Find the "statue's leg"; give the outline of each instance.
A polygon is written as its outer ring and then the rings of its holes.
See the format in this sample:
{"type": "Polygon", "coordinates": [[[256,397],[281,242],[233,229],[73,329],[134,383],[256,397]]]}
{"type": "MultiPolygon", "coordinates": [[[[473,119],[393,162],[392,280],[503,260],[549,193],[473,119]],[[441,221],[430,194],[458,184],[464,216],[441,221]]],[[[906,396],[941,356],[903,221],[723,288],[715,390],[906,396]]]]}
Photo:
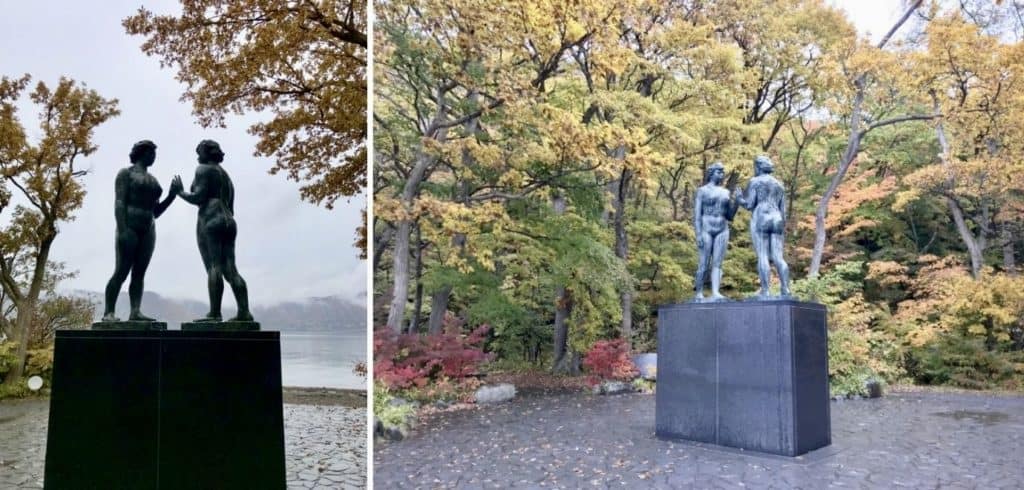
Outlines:
{"type": "Polygon", "coordinates": [[[730,233],[727,226],[715,237],[714,242],[711,272],[712,296],[717,299],[725,298],[719,292],[722,276],[722,265],[727,248],[730,233]]]}
{"type": "Polygon", "coordinates": [[[205,319],[210,320],[218,320],[222,319],[221,306],[223,291],[223,281],[221,269],[218,265],[221,263],[218,239],[211,230],[211,227],[206,227],[206,229],[199,233],[199,245],[208,276],[208,289],[210,309],[205,319]]]}
{"type": "Polygon", "coordinates": [[[703,298],[703,292],[705,283],[707,278],[708,264],[710,257],[710,253],[712,245],[712,238],[707,232],[702,232],[701,237],[705,246],[698,248],[698,264],[694,282],[695,298],[703,298]]]}
{"type": "Polygon", "coordinates": [[[104,321],[119,321],[115,316],[116,302],[120,289],[130,272],[138,243],[138,235],[128,227],[117,234],[115,247],[116,261],[115,270],[108,282],[105,289],[104,321]]]}
{"type": "Polygon", "coordinates": [[[753,228],[751,232],[752,236],[752,244],[757,257],[757,266],[761,289],[759,294],[766,297],[769,293],[770,276],[769,243],[768,237],[763,233],[756,231],[756,223],[751,222],[753,228]]]}
{"type": "Polygon", "coordinates": [[[784,235],[780,233],[773,233],[771,236],[771,255],[772,261],[775,265],[780,281],[781,287],[779,292],[783,295],[789,295],[789,272],[788,265],[785,261],[783,256],[784,246],[784,235]]]}
{"type": "Polygon", "coordinates": [[[237,230],[233,222],[229,227],[223,249],[224,259],[223,273],[225,278],[231,286],[233,293],[235,297],[238,311],[236,317],[232,320],[241,321],[252,321],[253,317],[249,309],[247,289],[246,283],[238,271],[235,262],[235,239],[237,234],[237,230]]]}
{"type": "Polygon", "coordinates": [[[131,309],[129,319],[139,321],[154,321],[154,319],[147,317],[140,312],[141,301],[144,289],[144,278],[154,250],[156,237],[155,226],[149,232],[139,236],[139,242],[131,272],[131,281],[129,285],[129,294],[131,309]]]}

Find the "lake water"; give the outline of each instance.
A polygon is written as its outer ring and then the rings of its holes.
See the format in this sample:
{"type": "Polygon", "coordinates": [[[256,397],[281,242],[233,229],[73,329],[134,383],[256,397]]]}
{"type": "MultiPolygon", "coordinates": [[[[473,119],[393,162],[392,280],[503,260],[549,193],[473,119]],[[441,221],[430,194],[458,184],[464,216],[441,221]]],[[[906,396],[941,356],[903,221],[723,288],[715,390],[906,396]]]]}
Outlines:
{"type": "Polygon", "coordinates": [[[281,335],[282,374],[284,386],[341,388],[354,389],[366,389],[366,380],[353,372],[354,365],[358,362],[365,361],[367,341],[365,335],[340,335],[313,333],[283,333],[281,335]]]}

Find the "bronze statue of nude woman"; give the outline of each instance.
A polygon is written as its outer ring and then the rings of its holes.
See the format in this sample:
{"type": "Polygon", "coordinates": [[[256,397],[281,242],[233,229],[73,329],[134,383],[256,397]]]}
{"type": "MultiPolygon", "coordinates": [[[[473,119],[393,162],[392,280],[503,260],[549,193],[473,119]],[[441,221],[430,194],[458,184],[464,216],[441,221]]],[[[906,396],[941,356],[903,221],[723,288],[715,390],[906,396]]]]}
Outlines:
{"type": "Polygon", "coordinates": [[[129,155],[132,165],[119,171],[115,180],[116,258],[115,271],[106,286],[103,322],[121,322],[115,315],[115,305],[121,287],[130,273],[131,279],[129,286],[130,313],[127,320],[141,322],[156,322],[139,311],[144,287],[144,277],[155,247],[156,235],[155,222],[173,201],[181,184],[173,182],[166,198],[160,202],[162,189],[156,178],[146,170],[155,163],[157,146],[150,140],[142,140],[133,146],[129,155]]]}
{"type": "Polygon", "coordinates": [[[221,165],[225,155],[216,141],[204,140],[196,148],[199,163],[189,192],[184,191],[180,176],[175,176],[171,185],[182,199],[199,207],[197,225],[197,239],[202,259],[208,275],[208,286],[210,309],[206,316],[194,322],[222,322],[221,305],[225,279],[229,283],[234,294],[238,309],[237,316],[228,321],[235,322],[253,322],[253,317],[249,309],[246,283],[238,271],[235,262],[235,241],[237,233],[237,226],[234,216],[234,189],[231,179],[221,165]]]}
{"type": "Polygon", "coordinates": [[[729,224],[732,220],[736,211],[728,190],[721,185],[725,176],[723,164],[715,162],[707,170],[706,183],[697,190],[694,206],[694,225],[698,249],[698,266],[694,282],[695,295],[694,302],[706,301],[703,294],[705,283],[710,269],[711,289],[712,295],[709,301],[728,301],[726,297],[719,293],[722,276],[722,266],[730,235],[729,224]]]}

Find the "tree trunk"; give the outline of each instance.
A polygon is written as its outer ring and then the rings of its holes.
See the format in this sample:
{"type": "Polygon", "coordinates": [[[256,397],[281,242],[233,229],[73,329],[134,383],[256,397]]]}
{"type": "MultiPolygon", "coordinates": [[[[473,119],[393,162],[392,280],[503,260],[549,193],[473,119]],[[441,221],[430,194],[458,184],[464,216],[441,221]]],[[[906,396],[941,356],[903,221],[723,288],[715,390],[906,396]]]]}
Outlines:
{"type": "Polygon", "coordinates": [[[1015,251],[1013,235],[1011,232],[1009,223],[1004,223],[1001,232],[1002,234],[1003,268],[1005,272],[1012,276],[1016,276],[1017,274],[1015,255],[1015,251]]]}
{"type": "Polygon", "coordinates": [[[850,166],[858,153],[861,140],[863,135],[860,129],[861,109],[864,99],[864,87],[866,83],[865,77],[861,77],[855,84],[858,88],[854,103],[847,146],[841,158],[839,166],[828,187],[817,205],[815,216],[815,241],[808,273],[811,278],[819,275],[826,238],[825,221],[829,204],[850,166]]]}
{"type": "Polygon", "coordinates": [[[414,333],[419,331],[419,323],[422,310],[423,296],[422,273],[422,257],[423,249],[421,239],[421,234],[420,227],[417,225],[416,233],[415,256],[416,260],[415,264],[416,288],[414,304],[414,311],[409,323],[409,333],[414,333]]]}
{"type": "Polygon", "coordinates": [[[27,357],[27,347],[29,339],[29,326],[34,308],[34,301],[28,298],[26,298],[18,304],[15,324],[12,337],[10,340],[16,343],[15,358],[15,362],[6,376],[3,385],[12,387],[18,384],[23,377],[25,364],[27,357]]]}
{"type": "MultiPolygon", "coordinates": [[[[809,277],[815,277],[819,275],[826,238],[825,219],[830,201],[849,167],[858,154],[861,141],[865,134],[860,128],[861,110],[864,101],[867,82],[867,73],[860,75],[854,82],[856,93],[852,108],[848,144],[836,173],[818,204],[815,215],[815,241],[809,269],[809,277]]],[[[914,0],[904,13],[876,45],[877,49],[882,49],[897,31],[922,4],[924,0],[914,0]]]]}
{"type": "MultiPolygon", "coordinates": [[[[972,276],[976,281],[980,276],[983,265],[984,241],[976,238],[966,222],[962,208],[956,200],[947,195],[945,200],[953,218],[956,229],[967,249],[971,262],[971,270],[972,276]]],[[[941,119],[935,125],[936,135],[941,148],[940,161],[947,171],[947,183],[951,190],[955,185],[953,174],[950,168],[950,147],[941,119]]],[[[933,94],[934,105],[936,114],[940,111],[937,97],[933,94]]]]}
{"type": "Polygon", "coordinates": [[[379,235],[375,235],[373,256],[372,261],[372,268],[371,270],[375,277],[380,267],[380,263],[384,253],[388,248],[395,231],[389,226],[385,225],[384,229],[379,235]]]}
{"type": "Polygon", "coordinates": [[[451,285],[445,285],[439,290],[433,293],[431,301],[431,312],[428,325],[428,333],[435,334],[442,332],[444,324],[444,320],[448,305],[451,292],[453,288],[451,285]]]}
{"type": "Polygon", "coordinates": [[[411,222],[407,219],[399,221],[396,230],[393,264],[393,277],[392,300],[388,315],[387,326],[393,330],[400,333],[402,327],[406,303],[408,299],[409,266],[408,261],[411,222]]]}
{"type": "MultiPolygon", "coordinates": [[[[427,170],[435,161],[433,157],[426,153],[421,145],[416,156],[416,163],[410,172],[403,189],[401,200],[404,214],[397,223],[394,240],[393,261],[393,295],[388,315],[387,326],[396,332],[400,332],[403,324],[405,306],[408,299],[410,238],[413,217],[411,215],[415,198],[427,170]]],[[[433,122],[426,132],[426,137],[432,137],[439,142],[444,141],[445,137],[443,130],[437,130],[433,122]]],[[[435,118],[435,123],[443,119],[445,111],[440,108],[435,118]]]]}
{"type": "MultiPolygon", "coordinates": [[[[564,285],[558,285],[556,289],[556,304],[554,324],[553,347],[553,362],[552,371],[556,373],[570,373],[572,365],[567,361],[568,353],[568,325],[567,320],[571,313],[572,305],[571,295],[564,285]]],[[[557,194],[553,199],[553,208],[556,216],[562,216],[565,212],[567,203],[565,197],[557,194]]]]}
{"type": "MultiPolygon", "coordinates": [[[[24,373],[25,364],[27,357],[27,348],[30,337],[30,327],[42,288],[50,248],[52,244],[53,238],[43,239],[34,266],[33,273],[28,292],[17,304],[16,324],[14,329],[15,335],[13,341],[17,343],[15,363],[4,379],[4,386],[12,387],[20,383],[24,373]]],[[[54,230],[53,236],[57,235],[54,230]]]]}
{"type": "MultiPolygon", "coordinates": [[[[628,239],[626,231],[626,220],[625,213],[627,204],[626,200],[632,174],[630,170],[624,168],[618,183],[614,200],[615,213],[613,223],[615,235],[615,252],[625,265],[628,259],[628,239]]],[[[624,339],[631,342],[632,330],[632,311],[633,295],[632,286],[628,284],[620,292],[620,300],[622,312],[622,319],[620,325],[621,334],[624,339]]],[[[619,148],[616,153],[617,158],[624,158],[624,148],[619,148]]]]}

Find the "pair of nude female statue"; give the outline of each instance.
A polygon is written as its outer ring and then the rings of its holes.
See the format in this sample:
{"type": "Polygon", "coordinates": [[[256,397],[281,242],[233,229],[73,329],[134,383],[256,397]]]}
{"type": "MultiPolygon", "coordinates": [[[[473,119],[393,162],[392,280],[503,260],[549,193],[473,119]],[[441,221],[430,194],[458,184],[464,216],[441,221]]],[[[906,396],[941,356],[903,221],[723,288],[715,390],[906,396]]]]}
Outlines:
{"type": "Polygon", "coordinates": [[[115,270],[106,287],[103,322],[121,321],[115,315],[115,303],[121,287],[130,274],[129,294],[130,306],[129,320],[147,322],[156,321],[142,314],[140,310],[145,274],[154,250],[156,238],[155,221],[178,196],[198,207],[197,238],[202,259],[207,272],[210,309],[208,314],[197,322],[221,322],[221,303],[224,279],[231,285],[238,307],[238,315],[231,321],[253,321],[249,310],[246,284],[235,266],[235,242],[237,226],[233,216],[234,192],[232,181],[221,165],[224,155],[217,142],[210,140],[201,141],[196,149],[199,165],[189,192],[185,192],[180,176],[174,176],[168,195],[161,201],[162,188],[156,179],[147,170],[156,160],[156,145],[148,139],[135,144],[129,154],[132,165],[119,171],[115,183],[116,253],[115,270]]]}
{"type": "Polygon", "coordinates": [[[784,189],[779,181],[772,176],[773,165],[769,157],[761,155],[754,159],[755,177],[751,179],[745,191],[735,190],[735,202],[728,190],[721,185],[725,177],[723,164],[717,162],[708,167],[706,182],[697,192],[694,210],[694,224],[698,247],[698,266],[695,279],[695,301],[706,301],[703,294],[704,286],[710,269],[712,295],[710,301],[722,301],[727,300],[719,291],[722,275],[722,265],[729,238],[729,223],[733,218],[739,205],[752,212],[750,227],[752,242],[757,258],[760,283],[759,299],[769,299],[770,270],[773,264],[778,274],[781,285],[780,292],[782,297],[789,296],[789,269],[783,257],[784,233],[786,214],[784,189]]]}

